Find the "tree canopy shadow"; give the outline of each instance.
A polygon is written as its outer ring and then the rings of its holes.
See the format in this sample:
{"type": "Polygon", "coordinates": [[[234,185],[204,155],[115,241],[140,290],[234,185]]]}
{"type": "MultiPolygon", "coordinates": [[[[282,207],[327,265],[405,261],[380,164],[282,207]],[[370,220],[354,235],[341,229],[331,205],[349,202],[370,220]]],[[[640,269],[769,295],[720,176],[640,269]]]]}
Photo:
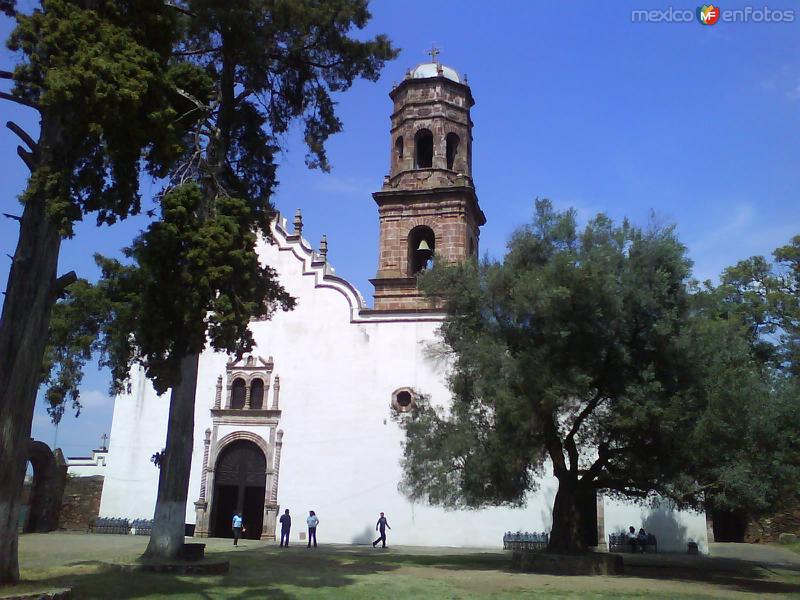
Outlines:
{"type": "Polygon", "coordinates": [[[356,583],[355,576],[385,572],[398,568],[378,561],[351,561],[347,555],[338,557],[329,553],[320,553],[300,546],[286,550],[257,548],[249,550],[210,553],[212,559],[230,561],[230,573],[223,575],[189,575],[141,572],[121,573],[110,565],[96,560],[74,561],[68,567],[88,567],[96,569],[91,572],[81,572],[54,575],[49,577],[24,580],[25,585],[34,584],[42,588],[71,587],[77,598],[116,598],[120,600],[138,598],[157,592],[159,596],[194,595],[200,598],[217,598],[224,588],[226,597],[244,599],[276,598],[280,600],[302,598],[302,593],[296,595],[283,591],[280,587],[285,585],[300,588],[342,588],[356,583]]]}
{"type": "MultiPolygon", "coordinates": [[[[93,560],[76,561],[66,566],[75,572],[64,572],[62,565],[58,574],[49,575],[45,567],[38,579],[26,581],[45,587],[73,587],[75,597],[134,599],[158,593],[159,597],[190,596],[204,599],[224,596],[238,599],[275,598],[282,600],[306,597],[311,591],[349,594],[345,590],[369,575],[395,572],[406,567],[427,567],[452,571],[493,571],[499,573],[512,573],[510,554],[501,552],[398,553],[354,547],[321,547],[316,550],[300,545],[286,549],[269,546],[210,552],[208,558],[230,560],[230,571],[227,575],[192,576],[162,573],[120,573],[101,561],[93,560]]],[[[723,589],[761,594],[800,592],[800,568],[772,568],[738,559],[665,555],[627,556],[624,575],[610,576],[614,579],[637,578],[659,581],[676,581],[706,583],[723,589]]]]}
{"type": "Polygon", "coordinates": [[[734,591],[762,594],[775,593],[800,593],[800,569],[770,569],[751,562],[727,559],[723,562],[713,559],[707,559],[693,566],[668,565],[664,566],[650,565],[635,565],[625,564],[625,576],[629,576],[657,580],[665,580],[707,583],[734,591]],[[773,574],[793,581],[780,581],[773,579],[773,574]]]}

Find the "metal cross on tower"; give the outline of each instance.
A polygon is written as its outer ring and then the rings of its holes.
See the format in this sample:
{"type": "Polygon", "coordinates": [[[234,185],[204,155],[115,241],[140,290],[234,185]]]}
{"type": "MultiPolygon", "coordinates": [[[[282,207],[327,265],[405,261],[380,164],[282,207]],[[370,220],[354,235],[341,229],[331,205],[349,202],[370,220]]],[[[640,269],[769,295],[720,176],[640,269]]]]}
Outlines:
{"type": "Polygon", "coordinates": [[[433,45],[432,45],[430,50],[426,51],[426,54],[429,54],[431,57],[431,62],[435,62],[433,63],[439,62],[436,60],[436,56],[440,54],[440,50],[433,45]]]}

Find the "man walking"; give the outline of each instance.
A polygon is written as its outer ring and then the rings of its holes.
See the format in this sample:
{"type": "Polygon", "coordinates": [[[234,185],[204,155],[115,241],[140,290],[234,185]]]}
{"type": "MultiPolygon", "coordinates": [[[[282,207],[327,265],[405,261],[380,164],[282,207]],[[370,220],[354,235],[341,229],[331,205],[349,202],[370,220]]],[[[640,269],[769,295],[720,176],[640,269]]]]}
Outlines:
{"type": "Polygon", "coordinates": [[[281,536],[280,547],[288,547],[289,543],[290,532],[291,526],[291,520],[290,513],[289,509],[286,509],[284,515],[280,516],[281,532],[281,536]]]}
{"type": "Polygon", "coordinates": [[[233,538],[234,540],[233,545],[236,546],[238,545],[238,540],[241,538],[243,529],[243,520],[240,514],[237,512],[233,514],[232,524],[233,538]]]}
{"type": "Polygon", "coordinates": [[[313,544],[316,549],[317,546],[316,529],[319,522],[318,518],[313,510],[311,510],[307,519],[308,531],[308,548],[311,548],[312,537],[313,539],[313,544]]]}
{"type": "Polygon", "coordinates": [[[373,542],[373,547],[375,547],[378,542],[382,542],[382,547],[386,549],[386,528],[391,529],[385,516],[382,511],[378,520],[376,524],[376,531],[380,531],[380,537],[373,542]]]}

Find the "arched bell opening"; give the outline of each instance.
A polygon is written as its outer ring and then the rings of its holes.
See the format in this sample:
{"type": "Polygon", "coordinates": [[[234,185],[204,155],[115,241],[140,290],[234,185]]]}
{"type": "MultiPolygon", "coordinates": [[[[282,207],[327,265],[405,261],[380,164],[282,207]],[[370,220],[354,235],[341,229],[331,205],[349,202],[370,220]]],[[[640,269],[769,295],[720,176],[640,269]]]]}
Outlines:
{"type": "Polygon", "coordinates": [[[433,165],[433,135],[431,131],[427,129],[420,129],[415,136],[415,168],[431,168],[433,165]]]}
{"type": "Polygon", "coordinates": [[[398,136],[395,142],[395,157],[398,168],[402,168],[402,162],[404,158],[404,141],[402,136],[398,136]]]}
{"type": "Polygon", "coordinates": [[[251,385],[251,398],[250,407],[253,409],[260,409],[264,408],[264,384],[263,379],[257,378],[252,380],[251,385]]]}
{"type": "Polygon", "coordinates": [[[409,232],[408,241],[408,276],[414,276],[432,267],[435,249],[435,234],[431,228],[423,225],[415,227],[409,232]]]}
{"type": "Polygon", "coordinates": [[[453,133],[448,133],[446,137],[446,162],[448,170],[454,170],[457,155],[458,155],[459,144],[460,140],[457,134],[453,133]]]}
{"type": "Polygon", "coordinates": [[[246,385],[244,379],[240,378],[236,378],[231,385],[231,392],[230,409],[242,409],[245,407],[246,399],[246,385]]]}
{"type": "Polygon", "coordinates": [[[260,539],[263,526],[266,486],[266,457],[260,448],[250,440],[239,440],[231,443],[222,450],[216,462],[214,472],[214,487],[211,512],[211,525],[209,535],[213,537],[232,537],[232,517],[237,511],[243,518],[246,531],[242,537],[250,539],[260,539]]]}

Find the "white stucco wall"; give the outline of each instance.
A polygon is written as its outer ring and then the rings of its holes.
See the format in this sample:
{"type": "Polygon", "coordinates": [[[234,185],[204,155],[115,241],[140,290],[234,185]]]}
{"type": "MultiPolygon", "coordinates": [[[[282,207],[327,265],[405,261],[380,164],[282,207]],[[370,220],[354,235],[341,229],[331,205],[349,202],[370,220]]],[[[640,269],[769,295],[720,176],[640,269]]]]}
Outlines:
{"type": "Polygon", "coordinates": [[[707,528],[705,514],[692,511],[674,511],[666,500],[655,505],[627,503],[605,498],[604,503],[606,542],[609,534],[627,532],[631,525],[638,531],[642,526],[647,532],[656,535],[659,552],[687,552],[687,542],[692,541],[696,542],[701,553],[708,553],[707,528]]]}
{"type": "MultiPolygon", "coordinates": [[[[168,393],[158,397],[141,370],[137,370],[132,376],[131,393],[118,396],[115,400],[108,456],[100,509],[100,517],[153,518],[158,481],[158,471],[150,460],[152,455],[162,450],[165,445],[169,398],[168,393]]],[[[193,456],[193,468],[196,461],[193,456]]]]}
{"type": "MultiPolygon", "coordinates": [[[[495,508],[477,511],[450,511],[409,502],[399,491],[402,432],[392,418],[391,397],[395,389],[407,386],[439,403],[447,403],[446,365],[430,356],[430,346],[436,343],[437,320],[397,315],[377,317],[359,315],[360,295],[313,258],[308,244],[288,239],[280,228],[274,245],[261,244],[262,259],[278,271],[282,285],[298,300],[294,311],[276,313],[270,321],[251,324],[257,345],[252,355],[275,359],[273,376],[280,376],[280,429],[284,431],[278,494],[279,511],[289,508],[293,516],[292,542],[297,543],[310,508],[319,516],[319,542],[366,543],[374,539],[378,512],[385,512],[391,527],[389,543],[400,544],[499,547],[505,530],[549,531],[555,480],[546,479],[524,509],[495,508]]],[[[116,398],[107,471],[100,515],[152,518],[159,474],[149,458],[164,447],[169,396],[157,397],[141,373],[135,374],[131,393],[116,398]]],[[[217,377],[226,373],[227,356],[209,351],[201,355],[195,421],[195,439],[186,522],[195,522],[194,502],[199,497],[205,430],[213,426],[210,411],[214,403],[217,377]]],[[[219,426],[216,440],[235,430],[252,431],[269,440],[267,428],[253,425],[219,426]]],[[[628,522],[632,518],[621,508],[618,515],[609,503],[605,523],[628,522]]],[[[273,401],[271,389],[264,403],[273,401]]]]}
{"type": "Polygon", "coordinates": [[[107,452],[103,451],[93,451],[91,457],[66,457],[68,475],[72,476],[81,477],[101,475],[105,475],[107,470],[107,452]]]}

